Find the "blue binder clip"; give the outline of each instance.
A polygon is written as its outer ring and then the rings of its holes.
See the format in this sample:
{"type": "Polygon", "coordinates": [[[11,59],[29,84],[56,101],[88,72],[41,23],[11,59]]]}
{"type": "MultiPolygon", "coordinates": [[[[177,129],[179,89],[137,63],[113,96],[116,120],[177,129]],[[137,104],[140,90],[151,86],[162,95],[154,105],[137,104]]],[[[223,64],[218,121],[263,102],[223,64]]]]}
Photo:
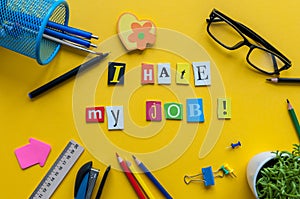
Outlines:
{"type": "Polygon", "coordinates": [[[212,167],[210,165],[209,167],[205,167],[201,169],[202,173],[190,176],[186,175],[184,177],[184,182],[187,184],[191,184],[189,183],[198,181],[203,182],[206,187],[215,185],[215,178],[217,177],[221,178],[225,175],[220,175],[216,173],[219,173],[219,170],[215,172],[212,171],[212,167]],[[203,179],[199,178],[201,175],[203,179]]]}

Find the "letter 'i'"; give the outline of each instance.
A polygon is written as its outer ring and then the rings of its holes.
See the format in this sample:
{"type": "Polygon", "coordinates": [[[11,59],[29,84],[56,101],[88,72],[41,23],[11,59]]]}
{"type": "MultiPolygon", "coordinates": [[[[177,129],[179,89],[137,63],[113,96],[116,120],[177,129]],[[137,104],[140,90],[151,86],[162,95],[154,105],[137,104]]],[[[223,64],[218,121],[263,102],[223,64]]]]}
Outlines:
{"type": "Polygon", "coordinates": [[[114,85],[119,84],[117,85],[122,85],[124,84],[124,80],[125,68],[126,64],[124,63],[113,62],[109,62],[108,69],[108,85],[114,85]]]}

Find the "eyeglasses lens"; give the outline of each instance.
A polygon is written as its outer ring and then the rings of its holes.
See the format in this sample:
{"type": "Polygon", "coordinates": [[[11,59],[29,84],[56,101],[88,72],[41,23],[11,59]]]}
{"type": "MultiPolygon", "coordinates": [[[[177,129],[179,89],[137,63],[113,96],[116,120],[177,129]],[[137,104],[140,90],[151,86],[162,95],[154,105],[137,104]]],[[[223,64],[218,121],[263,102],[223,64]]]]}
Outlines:
{"type": "Polygon", "coordinates": [[[209,31],[218,42],[222,44],[228,48],[232,48],[239,43],[243,41],[244,41],[244,39],[232,26],[227,23],[223,21],[215,21],[217,22],[212,22],[209,26],[209,31]]]}
{"type": "Polygon", "coordinates": [[[275,55],[263,49],[258,48],[254,48],[251,52],[248,57],[248,61],[253,65],[257,67],[266,72],[270,73],[274,72],[274,66],[278,65],[277,66],[277,68],[280,68],[284,66],[284,63],[275,55]]]}
{"type": "MultiPolygon", "coordinates": [[[[215,18],[213,22],[211,22],[208,28],[208,30],[215,40],[216,40],[221,44],[227,48],[232,50],[239,47],[242,42],[244,42],[244,39],[236,29],[232,26],[226,22],[218,19],[219,18],[215,18]]],[[[277,68],[280,68],[284,66],[284,64],[275,54],[271,53],[268,51],[261,48],[254,47],[250,52],[250,53],[247,58],[248,62],[257,68],[268,73],[273,73],[274,71],[274,66],[278,65],[277,66],[277,68]]]]}

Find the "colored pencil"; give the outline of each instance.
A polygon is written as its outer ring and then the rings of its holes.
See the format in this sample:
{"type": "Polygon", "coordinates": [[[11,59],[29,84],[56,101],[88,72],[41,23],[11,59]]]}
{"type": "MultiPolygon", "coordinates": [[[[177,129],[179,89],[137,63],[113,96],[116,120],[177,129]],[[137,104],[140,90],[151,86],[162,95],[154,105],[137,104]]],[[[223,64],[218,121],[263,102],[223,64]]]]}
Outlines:
{"type": "Polygon", "coordinates": [[[146,199],[146,198],[143,193],[141,189],[138,184],[133,175],[130,171],[126,163],[118,154],[117,152],[116,154],[117,158],[119,163],[121,167],[128,179],[130,183],[134,189],[136,193],[137,194],[139,199],[146,199]]]}
{"type": "Polygon", "coordinates": [[[172,199],[172,197],[161,184],[147,168],[143,163],[134,156],[133,157],[136,163],[145,174],[159,190],[167,199],[172,199]]]}
{"type": "Polygon", "coordinates": [[[76,76],[79,71],[81,70],[85,70],[98,63],[106,57],[110,53],[102,53],[102,54],[96,57],[95,57],[88,61],[80,65],[75,68],[56,78],[42,86],[34,90],[27,95],[32,99],[45,92],[72,77],[76,76]]]}
{"type": "Polygon", "coordinates": [[[270,79],[265,79],[268,81],[274,83],[300,83],[300,78],[268,78],[270,79]]]}
{"type": "Polygon", "coordinates": [[[110,164],[106,169],[104,173],[98,189],[97,194],[95,199],[100,199],[105,183],[109,172],[111,168],[110,164]]]}
{"type": "Polygon", "coordinates": [[[141,187],[148,199],[154,199],[154,197],[150,190],[147,186],[146,184],[138,173],[135,169],[132,163],[131,165],[131,162],[127,161],[126,161],[129,169],[130,169],[132,173],[141,187]]]}
{"type": "Polygon", "coordinates": [[[293,123],[299,139],[300,139],[300,128],[298,120],[295,112],[294,109],[288,99],[287,98],[288,110],[288,111],[292,120],[293,123]]]}

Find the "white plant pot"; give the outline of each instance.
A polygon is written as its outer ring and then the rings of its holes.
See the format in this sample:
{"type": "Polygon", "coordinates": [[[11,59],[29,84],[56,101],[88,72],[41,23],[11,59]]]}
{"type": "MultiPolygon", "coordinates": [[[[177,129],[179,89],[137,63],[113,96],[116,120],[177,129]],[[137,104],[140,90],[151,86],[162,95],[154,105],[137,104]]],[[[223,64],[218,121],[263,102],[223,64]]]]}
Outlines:
{"type": "Polygon", "coordinates": [[[266,163],[275,158],[275,154],[270,152],[263,152],[254,156],[249,162],[247,168],[247,180],[251,190],[256,198],[259,199],[258,196],[256,189],[256,183],[258,174],[261,169],[266,163]]]}

